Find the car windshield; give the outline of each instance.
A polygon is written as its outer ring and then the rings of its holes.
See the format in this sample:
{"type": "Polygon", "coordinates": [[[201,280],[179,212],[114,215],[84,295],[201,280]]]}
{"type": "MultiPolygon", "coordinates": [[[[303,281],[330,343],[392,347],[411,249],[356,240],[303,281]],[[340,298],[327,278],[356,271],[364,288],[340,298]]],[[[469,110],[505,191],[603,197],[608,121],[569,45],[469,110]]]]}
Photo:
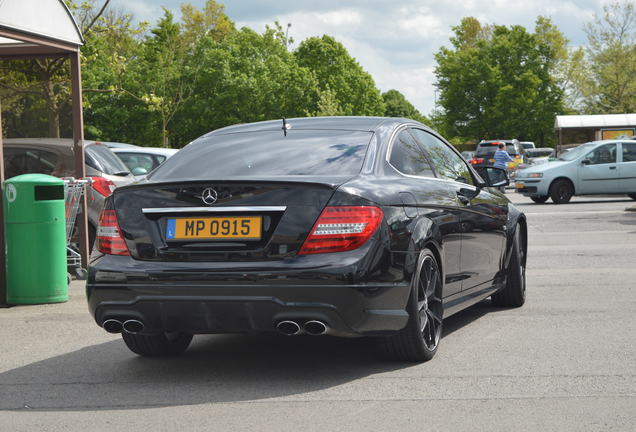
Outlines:
{"type": "Polygon", "coordinates": [[[531,158],[543,157],[547,157],[552,156],[553,152],[554,151],[550,149],[544,150],[538,150],[532,149],[527,151],[526,155],[531,158]]]}
{"type": "Polygon", "coordinates": [[[567,152],[560,155],[557,159],[564,161],[571,161],[576,159],[590,150],[597,144],[593,143],[586,143],[567,152]]]}
{"type": "MultiPolygon", "coordinates": [[[[487,157],[491,157],[495,153],[498,148],[497,144],[491,143],[481,143],[478,147],[475,154],[476,156],[487,157]]],[[[514,144],[506,143],[506,150],[509,155],[513,157],[517,155],[517,153],[514,144]]]]}
{"type": "Polygon", "coordinates": [[[163,181],[177,179],[224,179],[230,177],[297,176],[354,175],[360,172],[372,134],[371,132],[338,130],[291,130],[285,135],[279,131],[246,132],[218,135],[203,138],[189,145],[168,159],[153,172],[149,178],[156,181],[163,181]]]}
{"type": "Polygon", "coordinates": [[[86,163],[93,168],[101,171],[109,175],[128,175],[130,172],[124,163],[109,149],[105,145],[97,144],[87,146],[85,151],[86,155],[86,163]]]}

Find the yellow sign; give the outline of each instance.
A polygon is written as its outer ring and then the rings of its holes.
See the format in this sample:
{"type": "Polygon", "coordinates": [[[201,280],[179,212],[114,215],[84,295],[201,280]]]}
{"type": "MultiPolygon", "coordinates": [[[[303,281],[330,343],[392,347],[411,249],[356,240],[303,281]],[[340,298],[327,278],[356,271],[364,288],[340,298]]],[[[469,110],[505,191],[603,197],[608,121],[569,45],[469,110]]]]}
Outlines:
{"type": "Polygon", "coordinates": [[[602,134],[601,138],[602,140],[625,139],[629,139],[636,134],[635,133],[634,129],[628,129],[612,130],[605,129],[601,130],[602,134]]]}

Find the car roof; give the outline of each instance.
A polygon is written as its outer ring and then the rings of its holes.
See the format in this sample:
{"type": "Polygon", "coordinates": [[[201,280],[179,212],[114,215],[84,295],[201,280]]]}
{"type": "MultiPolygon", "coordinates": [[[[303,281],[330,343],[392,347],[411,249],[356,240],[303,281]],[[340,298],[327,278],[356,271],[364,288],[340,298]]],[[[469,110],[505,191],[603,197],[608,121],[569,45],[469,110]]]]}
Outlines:
{"type": "MultiPolygon", "coordinates": [[[[289,129],[312,130],[339,130],[374,131],[381,125],[388,123],[395,122],[396,124],[415,121],[402,118],[372,117],[346,117],[314,117],[285,119],[285,123],[289,125],[289,129]]],[[[234,125],[215,130],[203,136],[207,136],[235,133],[249,132],[270,131],[281,130],[283,125],[283,119],[274,120],[252,123],[234,125]]]]}
{"type": "Polygon", "coordinates": [[[133,148],[126,147],[122,147],[110,148],[115,153],[131,153],[138,154],[140,153],[144,154],[165,155],[170,156],[177,152],[179,149],[156,147],[146,147],[136,146],[133,148]]]}

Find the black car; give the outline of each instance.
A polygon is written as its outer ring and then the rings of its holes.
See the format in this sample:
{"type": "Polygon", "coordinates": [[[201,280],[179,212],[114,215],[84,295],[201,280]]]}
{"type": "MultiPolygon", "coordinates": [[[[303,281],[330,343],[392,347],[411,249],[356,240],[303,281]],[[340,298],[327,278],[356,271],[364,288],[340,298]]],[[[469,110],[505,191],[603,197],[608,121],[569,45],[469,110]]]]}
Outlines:
{"type": "Polygon", "coordinates": [[[110,332],[120,333],[131,351],[143,355],[166,355],[184,352],[195,333],[278,332],[289,335],[377,336],[381,347],[393,357],[413,361],[429,360],[436,352],[441,334],[443,319],[491,295],[495,305],[514,307],[525,303],[526,217],[493,187],[494,168],[484,169],[482,179],[445,140],[424,125],[407,119],[359,117],[326,117],[263,122],[233,126],[211,132],[185,147],[140,183],[118,189],[108,198],[100,223],[96,247],[91,258],[87,287],[89,308],[99,326],[110,332]]]}

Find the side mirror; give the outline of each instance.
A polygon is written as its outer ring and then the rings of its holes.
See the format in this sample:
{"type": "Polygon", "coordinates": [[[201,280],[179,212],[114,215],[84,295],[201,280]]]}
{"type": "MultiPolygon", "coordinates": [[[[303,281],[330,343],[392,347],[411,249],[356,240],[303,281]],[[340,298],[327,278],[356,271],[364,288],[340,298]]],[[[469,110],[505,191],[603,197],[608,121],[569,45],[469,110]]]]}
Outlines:
{"type": "Polygon", "coordinates": [[[582,165],[589,165],[593,162],[589,159],[583,159],[581,162],[582,165]]]}
{"type": "Polygon", "coordinates": [[[484,179],[486,187],[500,187],[507,186],[509,183],[507,172],[505,169],[488,166],[478,167],[477,170],[480,176],[484,179]]]}
{"type": "Polygon", "coordinates": [[[141,167],[134,167],[131,172],[135,176],[145,175],[149,173],[148,172],[145,168],[141,167]]]}

